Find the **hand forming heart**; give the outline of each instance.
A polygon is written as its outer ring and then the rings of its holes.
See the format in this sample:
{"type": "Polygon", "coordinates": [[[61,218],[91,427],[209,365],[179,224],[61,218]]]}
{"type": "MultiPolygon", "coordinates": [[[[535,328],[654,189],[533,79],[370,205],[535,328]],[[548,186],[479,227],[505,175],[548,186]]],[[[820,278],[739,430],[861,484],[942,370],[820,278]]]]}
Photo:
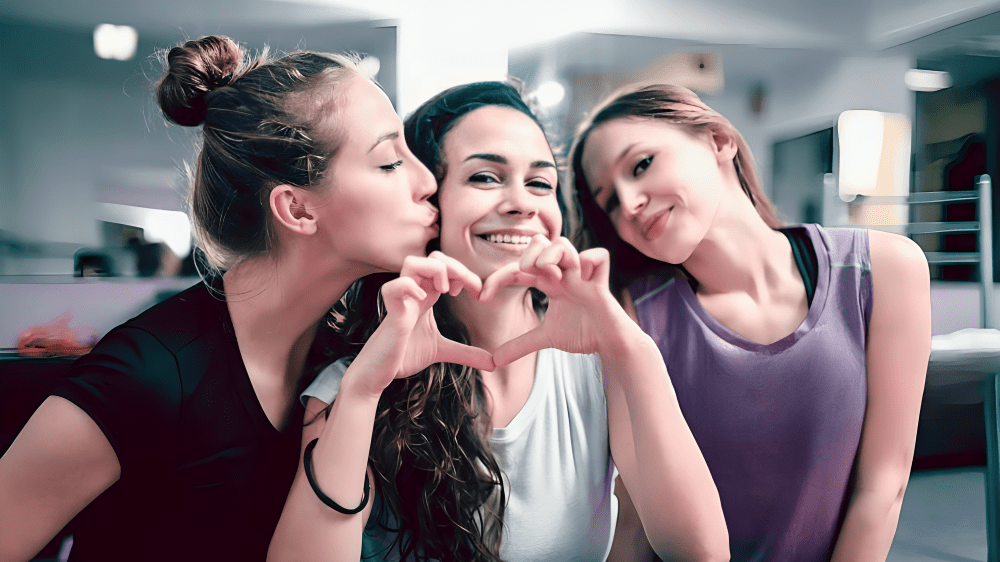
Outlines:
{"type": "Polygon", "coordinates": [[[530,353],[547,348],[555,348],[572,353],[595,353],[601,351],[604,337],[610,327],[628,317],[609,291],[608,280],[611,259],[604,248],[595,248],[578,253],[570,241],[563,237],[551,242],[543,236],[537,234],[518,262],[509,264],[497,270],[484,281],[480,301],[490,300],[501,287],[513,284],[532,286],[549,296],[549,305],[540,326],[502,345],[493,352],[493,359],[496,366],[506,365],[530,353]]]}
{"type": "Polygon", "coordinates": [[[609,257],[606,250],[599,248],[578,253],[566,237],[551,241],[538,234],[532,240],[519,261],[500,268],[483,281],[458,261],[437,251],[426,257],[408,257],[399,277],[383,285],[381,294],[388,314],[357,357],[378,366],[365,384],[373,395],[379,394],[393,379],[411,376],[432,364],[440,362],[456,363],[488,371],[541,349],[552,347],[575,353],[599,352],[602,330],[606,330],[611,315],[624,314],[608,290],[609,257]],[[433,313],[433,306],[442,294],[456,295],[464,289],[481,301],[488,301],[502,288],[513,284],[536,287],[549,297],[549,305],[542,325],[502,345],[492,353],[447,339],[440,334],[433,313]]]}

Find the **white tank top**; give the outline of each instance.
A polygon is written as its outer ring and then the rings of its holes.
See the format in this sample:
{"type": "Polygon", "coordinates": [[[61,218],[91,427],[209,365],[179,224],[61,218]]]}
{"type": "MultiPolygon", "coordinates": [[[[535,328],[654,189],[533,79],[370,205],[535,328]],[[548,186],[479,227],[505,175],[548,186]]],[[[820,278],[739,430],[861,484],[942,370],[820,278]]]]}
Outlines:
{"type": "MultiPolygon", "coordinates": [[[[539,352],[533,386],[525,405],[505,428],[495,428],[490,441],[497,461],[504,474],[507,502],[500,556],[507,562],[534,561],[604,561],[610,549],[617,518],[618,503],[613,491],[615,471],[610,453],[606,404],[597,357],[547,349],[539,352]]],[[[350,361],[340,360],[325,369],[302,394],[303,403],[310,395],[330,404],[339,390],[340,381],[350,361]]],[[[364,552],[380,552],[373,560],[398,560],[398,551],[391,547],[394,537],[374,522],[374,511],[366,531],[364,552]]]]}

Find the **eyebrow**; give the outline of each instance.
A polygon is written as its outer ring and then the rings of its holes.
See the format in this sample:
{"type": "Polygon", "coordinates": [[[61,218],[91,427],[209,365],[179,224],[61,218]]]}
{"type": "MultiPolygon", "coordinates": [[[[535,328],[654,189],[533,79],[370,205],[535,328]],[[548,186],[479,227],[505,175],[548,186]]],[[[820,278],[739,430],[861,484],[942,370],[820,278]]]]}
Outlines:
{"type": "MultiPolygon", "coordinates": [[[[471,155],[465,159],[465,162],[478,159],[505,165],[509,163],[508,159],[501,155],[489,153],[478,153],[471,155]]],[[[556,166],[553,162],[545,160],[539,160],[531,163],[530,168],[556,168],[556,166]]]]}
{"type": "Polygon", "coordinates": [[[387,140],[393,140],[399,138],[399,133],[397,130],[381,134],[376,141],[369,150],[369,153],[377,147],[378,145],[387,140]]]}

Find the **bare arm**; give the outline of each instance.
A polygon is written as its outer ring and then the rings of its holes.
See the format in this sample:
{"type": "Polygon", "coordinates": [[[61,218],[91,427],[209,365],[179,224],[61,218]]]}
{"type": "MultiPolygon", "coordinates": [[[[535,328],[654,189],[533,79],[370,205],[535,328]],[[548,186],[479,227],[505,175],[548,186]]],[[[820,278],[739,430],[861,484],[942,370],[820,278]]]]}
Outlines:
{"type": "Polygon", "coordinates": [[[504,284],[517,283],[534,285],[549,296],[549,306],[541,326],[495,350],[495,363],[500,366],[538,349],[552,347],[575,353],[600,353],[608,407],[611,451],[655,552],[664,560],[729,560],[727,531],[719,495],[706,463],[682,415],[662,357],[655,344],[624,311],[608,289],[609,255],[601,248],[578,253],[564,237],[553,243],[537,235],[522,255],[520,263],[505,266],[484,282],[483,297],[488,297],[504,284]]]}
{"type": "MultiPolygon", "coordinates": [[[[331,408],[329,419],[324,415],[325,404],[312,396],[307,404],[303,434],[303,447],[314,439],[320,438],[313,453],[313,471],[322,490],[341,505],[350,508],[357,506],[361,500],[377,400],[364,400],[342,384],[341,392],[331,408]]],[[[371,510],[371,500],[359,515],[345,515],[330,509],[316,497],[306,478],[300,455],[300,463],[268,552],[268,560],[359,560],[361,552],[361,536],[371,510]]]]}
{"type": "Polygon", "coordinates": [[[615,494],[618,499],[619,508],[612,547],[606,562],[660,562],[649,543],[633,502],[619,475],[615,481],[615,494]]]}
{"type": "MultiPolygon", "coordinates": [[[[312,458],[312,469],[320,489],[341,506],[350,509],[361,503],[378,400],[386,386],[395,378],[411,376],[437,361],[459,363],[486,370],[493,370],[492,357],[484,351],[459,344],[441,337],[434,320],[432,307],[440,294],[467,289],[478,295],[481,284],[479,278],[457,262],[435,251],[429,258],[407,258],[400,277],[384,285],[381,290],[388,314],[346,371],[328,419],[321,416],[304,428],[303,446],[318,437],[312,458]]],[[[346,515],[329,508],[318,498],[305,477],[303,462],[300,458],[300,465],[269,548],[268,560],[356,561],[360,558],[362,532],[370,512],[371,501],[360,514],[346,515]]],[[[307,406],[306,422],[310,422],[325,405],[312,398],[307,406]]]]}
{"type": "Polygon", "coordinates": [[[51,540],[74,516],[119,479],[121,471],[116,454],[100,428],[86,413],[73,403],[61,397],[49,396],[35,412],[0,461],[0,561],[28,561],[51,540]]]}
{"type": "Polygon", "coordinates": [[[869,234],[872,266],[873,302],[866,353],[868,384],[868,400],[858,455],[856,480],[843,527],[834,550],[832,561],[885,561],[895,532],[912,461],[920,406],[930,349],[931,333],[928,267],[922,251],[908,238],[871,230],[869,234]]]}
{"type": "Polygon", "coordinates": [[[665,560],[729,560],[728,533],[718,492],[703,456],[682,414],[660,352],[651,338],[630,321],[607,331],[620,337],[601,352],[608,403],[610,432],[612,452],[624,483],[631,493],[648,539],[659,557],[665,560]]]}

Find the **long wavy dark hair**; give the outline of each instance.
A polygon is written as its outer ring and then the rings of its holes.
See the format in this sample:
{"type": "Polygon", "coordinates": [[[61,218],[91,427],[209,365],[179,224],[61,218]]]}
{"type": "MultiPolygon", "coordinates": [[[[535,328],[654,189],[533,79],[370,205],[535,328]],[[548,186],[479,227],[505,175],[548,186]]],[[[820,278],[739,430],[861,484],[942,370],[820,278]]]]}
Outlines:
{"type": "MultiPolygon", "coordinates": [[[[394,545],[402,559],[453,561],[498,562],[506,500],[502,472],[492,452],[488,437],[492,429],[480,370],[454,364],[436,364],[413,376],[391,382],[381,396],[377,411],[369,460],[386,510],[376,523],[396,533],[394,545]]],[[[434,174],[440,185],[448,170],[442,155],[442,144],[447,133],[468,113],[483,106],[497,105],[515,108],[539,122],[514,85],[498,82],[484,82],[451,88],[424,103],[404,122],[404,135],[411,150],[434,174]]],[[[379,274],[357,281],[333,310],[330,323],[340,338],[340,355],[356,355],[381,321],[385,311],[379,304],[379,288],[395,274],[379,274]]],[[[442,336],[469,345],[468,330],[449,308],[446,299],[440,299],[433,309],[442,336]]],[[[546,302],[543,293],[532,290],[532,301],[537,312],[543,312],[546,302]]],[[[434,240],[428,250],[437,249],[438,240],[434,240]]]]}

